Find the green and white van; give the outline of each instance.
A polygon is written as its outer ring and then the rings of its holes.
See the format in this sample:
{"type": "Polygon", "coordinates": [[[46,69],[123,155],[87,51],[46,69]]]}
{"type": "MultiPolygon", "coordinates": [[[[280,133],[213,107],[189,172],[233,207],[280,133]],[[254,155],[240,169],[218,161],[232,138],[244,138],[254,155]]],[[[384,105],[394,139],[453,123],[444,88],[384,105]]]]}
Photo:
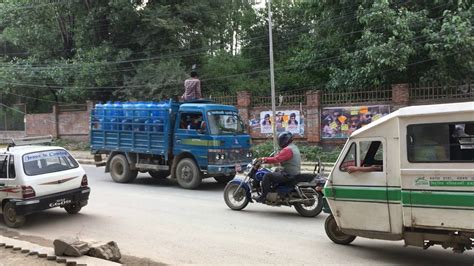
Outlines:
{"type": "Polygon", "coordinates": [[[326,220],[325,229],[329,238],[337,244],[349,244],[358,236],[369,238],[389,240],[404,240],[406,244],[425,248],[438,244],[446,248],[452,248],[456,253],[472,248],[474,235],[474,102],[459,103],[418,106],[402,108],[354,132],[347,141],[331,173],[324,189],[331,215],[326,220]]]}

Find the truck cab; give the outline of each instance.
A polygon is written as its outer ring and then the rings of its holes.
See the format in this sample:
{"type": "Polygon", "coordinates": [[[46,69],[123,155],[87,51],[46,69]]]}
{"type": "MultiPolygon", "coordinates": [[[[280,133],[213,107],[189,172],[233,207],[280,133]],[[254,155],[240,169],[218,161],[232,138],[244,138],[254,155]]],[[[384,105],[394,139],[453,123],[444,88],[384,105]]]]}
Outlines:
{"type": "Polygon", "coordinates": [[[181,187],[189,189],[197,188],[201,183],[203,178],[213,178],[219,182],[227,182],[233,178],[237,172],[251,161],[250,144],[250,136],[246,133],[245,128],[236,107],[218,104],[208,100],[199,100],[188,102],[175,102],[171,100],[160,102],[137,102],[97,104],[91,115],[91,150],[98,166],[105,165],[105,171],[110,173],[114,181],[121,183],[132,182],[137,176],[138,172],[148,172],[153,178],[168,178],[175,179],[181,187]],[[107,155],[107,161],[102,163],[102,154],[107,155]]]}

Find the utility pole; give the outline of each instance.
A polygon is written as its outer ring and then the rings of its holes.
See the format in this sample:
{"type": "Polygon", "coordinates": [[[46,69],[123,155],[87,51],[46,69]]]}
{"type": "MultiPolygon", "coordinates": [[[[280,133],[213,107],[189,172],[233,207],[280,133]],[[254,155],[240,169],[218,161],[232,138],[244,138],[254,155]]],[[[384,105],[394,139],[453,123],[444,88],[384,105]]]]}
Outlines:
{"type": "Polygon", "coordinates": [[[273,48],[272,35],[272,23],[271,4],[271,0],[268,0],[268,14],[269,36],[269,45],[270,67],[271,89],[271,93],[272,115],[273,119],[272,123],[273,135],[273,140],[274,152],[276,153],[278,149],[276,130],[276,110],[275,91],[274,70],[273,48]]]}

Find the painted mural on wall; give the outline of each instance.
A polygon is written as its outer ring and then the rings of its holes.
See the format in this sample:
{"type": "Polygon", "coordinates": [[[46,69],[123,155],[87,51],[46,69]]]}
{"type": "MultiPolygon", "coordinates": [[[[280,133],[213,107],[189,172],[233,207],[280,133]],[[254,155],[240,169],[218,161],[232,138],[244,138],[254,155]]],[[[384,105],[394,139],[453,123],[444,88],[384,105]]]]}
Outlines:
{"type": "Polygon", "coordinates": [[[372,106],[363,106],[341,107],[337,107],[323,108],[321,118],[321,134],[322,138],[348,138],[352,132],[390,113],[390,106],[386,105],[374,105],[372,106]]]}
{"type": "Polygon", "coordinates": [[[268,135],[272,135],[273,129],[272,127],[275,126],[277,133],[285,131],[289,131],[295,135],[304,136],[304,117],[299,110],[286,110],[282,111],[277,111],[275,119],[273,118],[272,111],[264,111],[260,112],[260,116],[258,117],[253,113],[249,123],[250,127],[252,131],[261,134],[268,135]]]}

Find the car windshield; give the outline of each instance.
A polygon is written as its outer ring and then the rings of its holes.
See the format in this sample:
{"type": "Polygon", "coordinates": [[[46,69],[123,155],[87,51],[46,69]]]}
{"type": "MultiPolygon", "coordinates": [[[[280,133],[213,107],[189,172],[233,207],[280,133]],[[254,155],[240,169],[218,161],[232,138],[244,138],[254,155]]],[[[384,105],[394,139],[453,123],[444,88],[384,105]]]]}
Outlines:
{"type": "Polygon", "coordinates": [[[76,168],[80,165],[77,162],[67,151],[58,149],[56,150],[52,150],[42,151],[30,153],[23,155],[23,165],[25,174],[30,176],[37,175],[67,170],[76,168]]]}
{"type": "Polygon", "coordinates": [[[206,114],[208,114],[209,125],[210,131],[212,135],[233,134],[240,134],[245,133],[244,127],[242,122],[237,112],[231,111],[210,111],[206,114]]]}

